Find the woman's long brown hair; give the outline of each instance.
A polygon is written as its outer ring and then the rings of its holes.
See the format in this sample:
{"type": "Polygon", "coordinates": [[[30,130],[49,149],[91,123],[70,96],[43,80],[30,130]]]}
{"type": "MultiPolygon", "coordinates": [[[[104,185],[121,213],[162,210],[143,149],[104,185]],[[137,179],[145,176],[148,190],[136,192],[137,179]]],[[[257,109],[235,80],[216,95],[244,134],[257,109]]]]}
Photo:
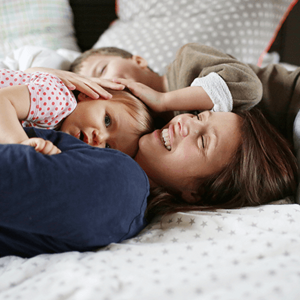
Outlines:
{"type": "Polygon", "coordinates": [[[297,162],[289,144],[265,118],[259,110],[255,108],[251,110],[237,113],[243,119],[241,128],[242,136],[242,141],[232,158],[231,162],[224,167],[219,173],[204,179],[199,179],[199,185],[198,194],[201,200],[191,205],[186,202],[181,198],[179,193],[160,187],[151,190],[146,213],[147,218],[151,219],[157,215],[165,215],[181,211],[224,209],[238,208],[246,206],[256,206],[295,195],[298,181],[298,171],[297,162]]]}

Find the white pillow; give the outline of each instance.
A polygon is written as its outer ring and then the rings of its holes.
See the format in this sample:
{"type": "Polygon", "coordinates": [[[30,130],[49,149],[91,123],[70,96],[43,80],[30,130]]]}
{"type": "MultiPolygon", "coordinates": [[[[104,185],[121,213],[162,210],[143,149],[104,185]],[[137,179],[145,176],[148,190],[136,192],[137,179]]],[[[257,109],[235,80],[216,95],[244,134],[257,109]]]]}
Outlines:
{"type": "Polygon", "coordinates": [[[0,14],[0,58],[3,58],[13,50],[25,45],[36,46],[40,46],[55,50],[61,48],[65,48],[71,50],[79,51],[74,34],[73,21],[73,16],[71,8],[67,0],[12,0],[0,0],[1,13],[0,14]]]}
{"type": "Polygon", "coordinates": [[[195,42],[212,46],[222,50],[247,63],[257,64],[263,55],[268,50],[279,29],[279,25],[285,18],[292,7],[299,0],[265,0],[261,1],[247,0],[170,0],[117,0],[117,14],[119,18],[101,36],[93,48],[108,46],[115,46],[146,58],[150,66],[155,72],[164,73],[167,65],[173,61],[176,52],[180,47],[189,42],[195,42]]]}

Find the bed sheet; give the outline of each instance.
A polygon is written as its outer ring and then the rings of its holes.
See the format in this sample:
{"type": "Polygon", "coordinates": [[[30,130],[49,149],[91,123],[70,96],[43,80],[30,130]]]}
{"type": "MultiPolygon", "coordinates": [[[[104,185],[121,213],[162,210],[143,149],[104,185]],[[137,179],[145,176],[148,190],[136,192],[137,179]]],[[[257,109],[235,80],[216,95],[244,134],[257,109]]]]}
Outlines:
{"type": "Polygon", "coordinates": [[[271,205],[233,210],[220,210],[213,212],[199,212],[177,213],[163,219],[161,224],[159,220],[152,223],[136,237],[118,244],[112,244],[96,252],[72,252],[50,255],[42,255],[27,259],[11,256],[0,258],[0,299],[33,299],[54,300],[67,299],[78,300],[101,299],[105,300],[162,299],[199,299],[208,300],[261,299],[271,300],[281,299],[298,300],[300,293],[300,207],[297,203],[288,205],[271,205]]]}

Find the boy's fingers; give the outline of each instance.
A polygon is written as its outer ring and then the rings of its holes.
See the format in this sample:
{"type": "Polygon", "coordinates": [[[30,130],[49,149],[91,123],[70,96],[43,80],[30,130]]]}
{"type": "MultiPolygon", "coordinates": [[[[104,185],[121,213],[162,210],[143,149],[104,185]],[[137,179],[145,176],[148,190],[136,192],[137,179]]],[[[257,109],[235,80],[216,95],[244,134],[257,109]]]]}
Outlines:
{"type": "Polygon", "coordinates": [[[71,90],[71,91],[76,89],[76,86],[69,81],[70,80],[64,79],[65,80],[62,79],[63,82],[68,89],[71,90]]]}
{"type": "Polygon", "coordinates": [[[113,96],[111,94],[102,87],[96,83],[92,81],[92,85],[87,85],[87,84],[83,82],[79,82],[81,83],[75,88],[79,91],[83,93],[89,97],[92,99],[96,100],[100,97],[103,99],[109,99],[113,96]]]}
{"type": "Polygon", "coordinates": [[[77,90],[83,93],[89,97],[96,100],[97,99],[99,98],[99,93],[96,92],[90,87],[83,82],[79,82],[76,86],[76,90],[77,90]]]}

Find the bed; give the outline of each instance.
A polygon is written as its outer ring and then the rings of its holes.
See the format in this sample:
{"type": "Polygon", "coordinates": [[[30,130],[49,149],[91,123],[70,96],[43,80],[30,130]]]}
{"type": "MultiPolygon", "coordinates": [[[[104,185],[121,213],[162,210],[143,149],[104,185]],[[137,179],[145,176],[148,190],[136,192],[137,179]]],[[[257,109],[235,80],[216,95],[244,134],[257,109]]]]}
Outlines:
{"type": "MultiPolygon", "coordinates": [[[[155,219],[135,236],[120,243],[112,243],[96,251],[90,252],[73,251],[56,254],[44,254],[29,258],[7,256],[0,258],[0,299],[78,300],[180,299],[228,300],[239,299],[280,299],[298,300],[300,293],[300,204],[286,204],[280,199],[275,204],[249,208],[200,212],[177,213],[162,219],[155,219]]],[[[117,0],[88,0],[45,0],[41,6],[38,0],[17,0],[19,6],[13,5],[8,1],[1,0],[0,27],[0,66],[13,69],[20,69],[35,65],[55,66],[65,69],[80,52],[90,48],[109,45],[118,46],[145,57],[156,72],[162,72],[180,45],[190,41],[204,43],[220,48],[247,62],[262,64],[279,61],[292,68],[300,64],[299,57],[285,54],[300,52],[297,34],[290,44],[288,38],[298,26],[290,26],[299,15],[299,5],[297,1],[285,0],[252,1],[248,0],[201,0],[169,0],[161,1],[117,0]]]]}

